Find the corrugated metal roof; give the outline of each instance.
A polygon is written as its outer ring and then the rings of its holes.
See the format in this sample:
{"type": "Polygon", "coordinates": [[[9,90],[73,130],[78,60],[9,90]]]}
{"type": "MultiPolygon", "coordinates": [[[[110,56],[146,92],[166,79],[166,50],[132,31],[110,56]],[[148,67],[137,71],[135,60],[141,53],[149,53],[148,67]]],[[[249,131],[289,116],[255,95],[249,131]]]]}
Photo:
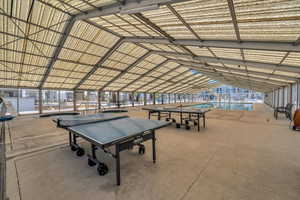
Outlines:
{"type": "Polygon", "coordinates": [[[264,1],[254,0],[235,0],[232,7],[230,0],[199,0],[183,1],[173,0],[168,3],[161,0],[145,1],[145,0],[125,2],[121,3],[117,0],[34,0],[24,0],[20,1],[2,0],[0,4],[0,87],[20,87],[69,89],[110,90],[114,91],[182,93],[199,91],[201,88],[212,87],[216,84],[207,84],[209,80],[216,80],[236,85],[253,87],[258,82],[266,83],[271,87],[266,87],[266,91],[273,87],[277,87],[292,83],[300,77],[300,0],[268,0],[264,1]],[[204,46],[192,45],[190,41],[200,41],[208,45],[204,46]],[[150,3],[159,5],[159,9],[147,10],[150,3]],[[244,48],[240,46],[244,42],[252,41],[251,45],[244,48]],[[224,48],[224,41],[231,41],[229,45],[224,48]],[[190,69],[199,71],[203,74],[193,73],[190,69]],[[286,47],[276,49],[277,44],[286,47]],[[131,37],[131,42],[126,42],[127,37],[131,37]],[[81,20],[73,22],[79,15],[81,20]],[[266,48],[261,48],[262,44],[266,44],[266,48]],[[158,39],[168,39],[163,42],[158,39]]]}

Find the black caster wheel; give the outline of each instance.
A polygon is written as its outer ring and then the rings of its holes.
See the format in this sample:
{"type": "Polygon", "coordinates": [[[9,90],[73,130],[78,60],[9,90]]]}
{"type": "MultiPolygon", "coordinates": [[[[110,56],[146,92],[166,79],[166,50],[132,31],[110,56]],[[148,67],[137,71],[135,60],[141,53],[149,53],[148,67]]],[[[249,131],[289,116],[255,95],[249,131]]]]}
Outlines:
{"type": "Polygon", "coordinates": [[[107,174],[108,173],[108,169],[107,165],[103,163],[99,163],[98,167],[97,168],[98,174],[101,176],[103,176],[107,174]]]}
{"type": "Polygon", "coordinates": [[[139,149],[139,154],[141,155],[145,154],[145,146],[143,145],[144,146],[140,146],[139,149]]]}
{"type": "Polygon", "coordinates": [[[90,159],[88,159],[88,165],[92,167],[96,165],[97,163],[90,159]]]}
{"type": "Polygon", "coordinates": [[[197,126],[199,124],[196,122],[194,122],[194,126],[197,126]]]}
{"type": "Polygon", "coordinates": [[[180,124],[176,124],[176,128],[180,128],[180,124]]]}
{"type": "Polygon", "coordinates": [[[72,145],[71,148],[72,151],[76,151],[77,149],[77,147],[72,145]]]}
{"type": "Polygon", "coordinates": [[[176,120],[174,119],[171,120],[173,121],[171,122],[176,123],[176,120]]]}
{"type": "Polygon", "coordinates": [[[186,130],[190,130],[190,126],[186,126],[185,128],[186,130]]]}
{"type": "Polygon", "coordinates": [[[82,148],[78,148],[77,153],[76,151],[76,155],[80,157],[84,155],[85,153],[84,149],[82,148]]]}

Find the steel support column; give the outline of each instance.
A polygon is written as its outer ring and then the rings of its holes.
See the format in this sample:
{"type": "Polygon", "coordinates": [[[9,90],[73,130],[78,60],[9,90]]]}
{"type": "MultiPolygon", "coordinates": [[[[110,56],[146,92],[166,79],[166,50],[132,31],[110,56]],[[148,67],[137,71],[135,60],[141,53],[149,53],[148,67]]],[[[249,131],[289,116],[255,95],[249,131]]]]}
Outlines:
{"type": "Polygon", "coordinates": [[[39,100],[38,98],[39,106],[39,114],[42,114],[43,112],[43,108],[42,110],[43,106],[43,104],[42,97],[43,99],[42,95],[42,91],[40,88],[38,91],[39,100]]]}
{"type": "Polygon", "coordinates": [[[134,103],[135,99],[134,96],[134,92],[131,93],[132,99],[131,97],[132,101],[132,107],[134,107],[134,103]]]}
{"type": "Polygon", "coordinates": [[[102,91],[98,90],[97,92],[98,96],[97,94],[98,98],[97,97],[98,104],[98,110],[101,110],[101,99],[102,91]]]}
{"type": "Polygon", "coordinates": [[[120,108],[120,92],[118,90],[116,96],[117,103],[117,107],[120,108]]]}
{"type": "Polygon", "coordinates": [[[73,110],[76,111],[77,111],[77,104],[76,106],[77,102],[77,92],[75,89],[73,92],[73,110]]]}
{"type": "Polygon", "coordinates": [[[147,93],[144,93],[144,104],[146,107],[147,103],[147,93]]]}
{"type": "Polygon", "coordinates": [[[290,91],[289,89],[289,100],[288,98],[289,103],[293,104],[292,103],[292,96],[293,92],[292,88],[292,84],[290,84],[289,87],[290,91]]]}

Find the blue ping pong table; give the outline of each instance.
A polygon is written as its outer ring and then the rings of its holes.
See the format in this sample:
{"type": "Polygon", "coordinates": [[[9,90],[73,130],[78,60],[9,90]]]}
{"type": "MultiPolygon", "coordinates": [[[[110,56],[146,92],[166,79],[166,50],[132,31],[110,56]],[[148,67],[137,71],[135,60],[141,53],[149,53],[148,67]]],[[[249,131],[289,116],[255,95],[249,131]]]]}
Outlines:
{"type": "Polygon", "coordinates": [[[142,143],[148,140],[152,140],[152,149],[153,163],[156,163],[156,153],[155,142],[156,144],[155,130],[169,125],[169,122],[154,120],[131,118],[127,116],[119,116],[108,113],[98,113],[93,115],[81,116],[77,115],[71,116],[59,116],[52,119],[58,125],[56,126],[69,131],[69,143],[72,151],[76,151],[77,156],[82,156],[85,154],[85,150],[77,144],[77,138],[79,137],[87,141],[91,144],[91,154],[88,155],[88,165],[93,166],[98,165],[97,170],[99,175],[103,176],[108,173],[108,168],[106,164],[99,161],[96,156],[96,150],[100,149],[109,154],[116,160],[116,182],[119,186],[121,182],[120,175],[120,153],[121,151],[133,149],[134,145],[139,147],[139,154],[145,154],[145,147],[142,143]],[[113,151],[109,148],[113,146],[115,147],[115,151],[113,151]]]}

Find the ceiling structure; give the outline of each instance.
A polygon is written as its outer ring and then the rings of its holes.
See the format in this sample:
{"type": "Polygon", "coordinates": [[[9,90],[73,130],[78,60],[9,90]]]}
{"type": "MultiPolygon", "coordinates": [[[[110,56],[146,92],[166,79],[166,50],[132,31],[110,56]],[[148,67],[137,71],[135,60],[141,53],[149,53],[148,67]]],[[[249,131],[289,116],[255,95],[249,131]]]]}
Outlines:
{"type": "Polygon", "coordinates": [[[195,93],[201,90],[213,87],[220,83],[265,92],[296,82],[300,77],[300,0],[153,0],[1,0],[0,5],[0,43],[0,87],[11,87],[72,90],[94,90],[160,93],[195,93]]]}

